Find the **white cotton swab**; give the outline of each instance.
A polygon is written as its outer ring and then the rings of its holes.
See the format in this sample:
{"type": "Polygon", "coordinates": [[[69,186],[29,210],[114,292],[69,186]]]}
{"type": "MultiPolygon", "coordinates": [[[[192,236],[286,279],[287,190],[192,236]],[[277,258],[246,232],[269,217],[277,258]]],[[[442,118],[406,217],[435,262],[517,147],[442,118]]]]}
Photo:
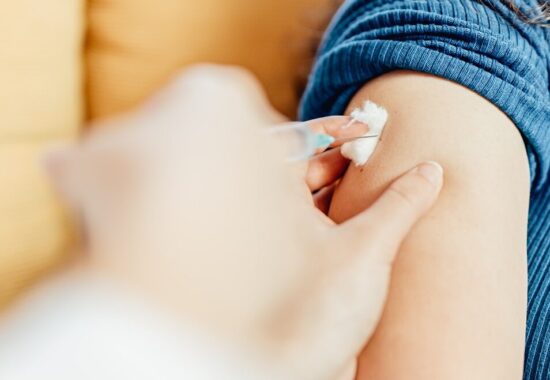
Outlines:
{"type": "Polygon", "coordinates": [[[354,122],[359,121],[369,126],[369,132],[367,136],[375,135],[375,138],[360,138],[342,145],[341,152],[343,156],[353,161],[356,166],[364,166],[368,161],[374,152],[379,142],[388,118],[388,112],[382,107],[371,101],[365,101],[362,107],[354,110],[351,114],[352,119],[348,125],[351,126],[354,122]]]}

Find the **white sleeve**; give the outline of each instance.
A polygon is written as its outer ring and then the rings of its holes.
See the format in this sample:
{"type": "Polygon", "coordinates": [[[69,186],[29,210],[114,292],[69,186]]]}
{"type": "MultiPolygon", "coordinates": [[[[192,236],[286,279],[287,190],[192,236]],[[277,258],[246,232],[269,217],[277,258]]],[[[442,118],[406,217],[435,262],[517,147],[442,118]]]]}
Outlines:
{"type": "Polygon", "coordinates": [[[227,346],[218,344],[196,330],[187,327],[139,301],[108,286],[79,280],[70,279],[41,290],[0,323],[0,378],[14,380],[54,379],[59,380],[90,379],[113,380],[130,379],[134,380],[209,379],[239,380],[271,378],[270,371],[263,371],[257,363],[227,346]]]}

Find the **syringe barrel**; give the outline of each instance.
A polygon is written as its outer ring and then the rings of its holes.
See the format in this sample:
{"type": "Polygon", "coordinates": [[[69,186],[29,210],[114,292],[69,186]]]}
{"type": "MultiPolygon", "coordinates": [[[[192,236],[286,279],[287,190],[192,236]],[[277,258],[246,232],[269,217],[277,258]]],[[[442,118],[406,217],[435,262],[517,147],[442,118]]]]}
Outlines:
{"type": "Polygon", "coordinates": [[[287,160],[291,162],[295,162],[307,160],[314,155],[318,147],[318,140],[317,135],[309,126],[306,122],[292,122],[276,126],[268,129],[268,133],[280,140],[287,151],[287,160]]]}

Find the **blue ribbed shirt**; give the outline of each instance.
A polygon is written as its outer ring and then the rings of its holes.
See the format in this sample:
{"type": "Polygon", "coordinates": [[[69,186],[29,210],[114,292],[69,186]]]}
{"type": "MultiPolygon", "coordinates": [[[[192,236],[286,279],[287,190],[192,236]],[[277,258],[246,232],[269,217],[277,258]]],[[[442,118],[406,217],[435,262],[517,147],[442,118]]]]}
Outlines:
{"type": "MultiPolygon", "coordinates": [[[[529,285],[524,378],[530,380],[550,379],[550,104],[550,29],[526,24],[500,0],[349,0],[344,3],[331,23],[319,51],[301,106],[301,118],[307,119],[343,113],[354,94],[369,80],[393,70],[404,69],[433,74],[459,83],[478,93],[496,105],[512,119],[523,136],[531,169],[531,201],[529,217],[528,248],[529,285]]],[[[528,13],[539,5],[538,0],[515,0],[517,6],[528,13]]]]}

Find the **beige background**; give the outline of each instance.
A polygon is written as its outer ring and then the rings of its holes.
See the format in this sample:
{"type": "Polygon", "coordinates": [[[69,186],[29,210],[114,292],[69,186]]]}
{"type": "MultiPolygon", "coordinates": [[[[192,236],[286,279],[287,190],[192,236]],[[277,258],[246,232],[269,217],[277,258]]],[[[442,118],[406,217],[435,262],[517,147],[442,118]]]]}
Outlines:
{"type": "Polygon", "coordinates": [[[78,135],[86,111],[91,118],[103,117],[125,110],[139,103],[181,68],[190,63],[204,61],[244,65],[256,73],[265,85],[274,104],[288,115],[295,114],[297,100],[294,77],[304,67],[305,39],[320,32],[315,28],[326,4],[332,0],[74,0],[18,0],[4,3],[0,15],[0,171],[0,305],[4,304],[41,275],[63,263],[70,249],[71,237],[69,225],[55,192],[40,166],[40,159],[44,152],[61,139],[71,139],[78,135]]]}
{"type": "Polygon", "coordinates": [[[297,101],[294,79],[296,72],[303,69],[305,49],[304,42],[311,35],[319,34],[318,21],[327,11],[327,6],[335,0],[277,0],[269,1],[247,0],[161,0],[91,0],[88,7],[89,33],[87,52],[87,80],[89,116],[95,118],[124,110],[138,103],[163,83],[179,68],[194,62],[207,61],[244,65],[253,71],[264,83],[275,106],[290,116],[294,114],[297,101]]]}

